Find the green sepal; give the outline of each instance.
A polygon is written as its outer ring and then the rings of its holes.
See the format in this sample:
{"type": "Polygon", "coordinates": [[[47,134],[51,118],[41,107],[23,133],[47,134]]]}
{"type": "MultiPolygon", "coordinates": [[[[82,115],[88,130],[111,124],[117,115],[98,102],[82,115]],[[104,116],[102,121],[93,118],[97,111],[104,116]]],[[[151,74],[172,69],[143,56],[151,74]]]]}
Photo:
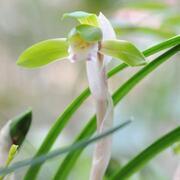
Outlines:
{"type": "Polygon", "coordinates": [[[51,39],[40,42],[30,47],[23,52],[20,56],[17,62],[18,65],[28,68],[35,68],[40,67],[60,59],[64,58],[68,56],[68,43],[66,39],[64,38],[58,38],[56,39],[51,39]]]}
{"type": "Polygon", "coordinates": [[[120,59],[125,63],[130,66],[138,66],[147,64],[147,63],[143,54],[131,43],[127,41],[121,40],[107,40],[102,42],[100,51],[102,54],[112,56],[113,58],[120,59]]]}
{"type": "Polygon", "coordinates": [[[66,13],[63,15],[63,19],[69,17],[77,19],[81,24],[85,24],[95,26],[99,26],[98,18],[96,14],[84,12],[85,11],[74,11],[76,12],[66,13]]]}

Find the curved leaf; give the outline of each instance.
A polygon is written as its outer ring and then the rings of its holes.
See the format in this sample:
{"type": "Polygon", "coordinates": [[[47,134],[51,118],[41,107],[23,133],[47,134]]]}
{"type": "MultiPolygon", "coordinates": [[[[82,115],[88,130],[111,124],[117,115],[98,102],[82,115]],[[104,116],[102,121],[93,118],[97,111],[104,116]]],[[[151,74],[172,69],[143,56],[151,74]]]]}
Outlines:
{"type": "Polygon", "coordinates": [[[169,38],[169,39],[158,44],[149,48],[143,52],[144,56],[149,56],[160,51],[164,50],[164,49],[172,47],[176,45],[180,44],[180,35],[176,35],[178,36],[175,36],[171,38],[169,38]]]}
{"type": "Polygon", "coordinates": [[[120,59],[126,63],[127,64],[131,66],[136,66],[145,65],[147,63],[143,54],[131,43],[127,41],[121,40],[106,40],[102,42],[100,52],[103,54],[111,56],[115,58],[120,59]]]}
{"type": "Polygon", "coordinates": [[[68,56],[68,43],[65,38],[60,39],[56,38],[58,39],[52,39],[43,41],[36,44],[25,50],[20,56],[17,62],[18,65],[28,68],[35,68],[40,67],[44,65],[48,64],[59,59],[64,58],[68,56]]]}
{"type": "Polygon", "coordinates": [[[116,172],[110,179],[113,180],[117,180],[121,179],[122,180],[126,179],[142,168],[143,166],[158,154],[176,142],[180,141],[180,126],[175,129],[162,137],[156,141],[151,145],[134,158],[126,165],[116,172]]]}

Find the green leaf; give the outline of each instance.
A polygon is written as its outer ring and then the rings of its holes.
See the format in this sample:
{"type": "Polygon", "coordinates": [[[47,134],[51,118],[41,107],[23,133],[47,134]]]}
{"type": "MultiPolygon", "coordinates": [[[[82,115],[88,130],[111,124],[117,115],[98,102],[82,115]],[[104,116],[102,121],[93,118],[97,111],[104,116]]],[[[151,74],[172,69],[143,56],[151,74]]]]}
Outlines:
{"type": "Polygon", "coordinates": [[[122,180],[126,179],[131,176],[138,171],[152,159],[157,155],[164,150],[169,147],[176,142],[180,141],[180,126],[178,126],[178,127],[162,137],[156,141],[154,143],[144,150],[129,162],[123,167],[116,172],[110,179],[113,180],[117,180],[121,179],[122,180]]]}
{"type": "MultiPolygon", "coordinates": [[[[28,165],[34,165],[42,163],[49,159],[54,158],[60,155],[68,152],[72,152],[76,150],[77,149],[84,147],[99,140],[108,136],[123,128],[128,125],[131,121],[127,121],[123,123],[118,125],[115,127],[111,128],[100,134],[90,139],[83,139],[83,140],[78,142],[75,144],[71,145],[67,147],[61,148],[53,151],[48,154],[39,156],[40,157],[32,158],[28,159],[17,162],[6,168],[0,168],[0,175],[5,175],[14,171],[20,168],[24,167],[28,165]]],[[[11,153],[12,156],[16,152],[14,146],[11,153]]]]}
{"type": "Polygon", "coordinates": [[[111,56],[114,58],[120,59],[126,63],[127,64],[131,66],[137,66],[144,65],[148,62],[146,62],[143,54],[131,43],[127,41],[121,40],[107,40],[102,42],[100,52],[103,54],[111,56]]]}
{"type": "Polygon", "coordinates": [[[66,39],[64,38],[60,39],[56,38],[58,39],[52,39],[40,42],[32,46],[24,51],[20,56],[17,62],[18,65],[28,68],[35,68],[40,67],[44,65],[48,64],[59,59],[64,58],[68,56],[68,43],[66,39]]]}
{"type": "MultiPolygon", "coordinates": [[[[90,92],[89,88],[87,88],[76,98],[70,103],[61,115],[57,118],[55,122],[50,129],[46,137],[38,150],[38,151],[35,156],[36,157],[40,155],[48,153],[55,142],[58,136],[69,121],[72,116],[83,103],[89,96],[90,92]]],[[[149,56],[156,53],[160,51],[171,47],[177,44],[179,44],[180,38],[180,36],[176,36],[172,38],[153,46],[144,51],[143,52],[144,56],[149,56]]],[[[36,178],[40,169],[42,165],[42,164],[29,168],[24,179],[27,180],[31,180],[36,178]]],[[[120,64],[114,68],[108,73],[108,77],[112,77],[113,76],[124,69],[124,68],[128,68],[126,64],[120,64]]],[[[87,132],[91,133],[90,129],[94,132],[93,127],[95,122],[95,118],[94,117],[92,121],[89,125],[92,123],[92,128],[90,128],[89,130],[89,126],[87,126],[87,132]]],[[[81,136],[80,134],[79,137],[81,136]]]]}
{"type": "Polygon", "coordinates": [[[171,38],[169,38],[169,39],[158,44],[149,48],[143,52],[144,56],[146,56],[146,57],[156,53],[163,50],[174,46],[180,44],[180,35],[176,35],[178,36],[175,36],[171,38]]]}
{"type": "Polygon", "coordinates": [[[74,11],[76,12],[66,13],[64,14],[63,17],[64,18],[70,17],[75,18],[82,24],[85,24],[95,26],[99,26],[98,17],[97,18],[96,14],[89,13],[81,11],[74,11]]]}
{"type": "Polygon", "coordinates": [[[102,32],[100,28],[94,26],[88,25],[80,25],[76,27],[77,32],[81,37],[83,39],[87,42],[96,42],[101,40],[102,38],[102,32]]]}
{"type": "MultiPolygon", "coordinates": [[[[178,46],[171,49],[162,55],[157,58],[139,71],[134,75],[118,89],[116,91],[113,95],[112,97],[113,99],[114,105],[118,105],[117,104],[126,94],[130,92],[130,90],[149,74],[151,72],[157,68],[157,67],[168,59],[175,54],[180,50],[180,46],[178,46]]],[[[83,148],[74,152],[70,152],[64,159],[63,161],[60,165],[55,175],[53,180],[63,179],[67,179],[68,176],[71,170],[72,169],[83,150],[85,148],[83,148]]],[[[75,143],[85,138],[91,137],[91,136],[96,130],[96,118],[97,117],[93,116],[85,127],[80,133],[77,138],[76,138],[74,143],[75,143]]]]}
{"type": "MultiPolygon", "coordinates": [[[[65,157],[63,161],[58,168],[58,169],[53,179],[51,180],[67,179],[67,178],[69,174],[76,162],[80,155],[84,149],[85,148],[82,148],[70,153],[65,157]]],[[[86,139],[91,137],[96,130],[96,118],[97,117],[93,116],[85,127],[76,138],[73,144],[82,140],[82,139],[86,139]]]]}

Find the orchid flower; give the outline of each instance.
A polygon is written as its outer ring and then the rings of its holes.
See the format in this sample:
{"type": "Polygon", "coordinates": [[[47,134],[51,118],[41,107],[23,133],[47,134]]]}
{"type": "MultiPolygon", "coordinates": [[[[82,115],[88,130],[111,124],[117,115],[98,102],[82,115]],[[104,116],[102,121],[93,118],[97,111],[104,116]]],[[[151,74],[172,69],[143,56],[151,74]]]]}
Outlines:
{"type": "MultiPolygon", "coordinates": [[[[63,18],[70,17],[77,19],[81,23],[71,30],[67,38],[60,38],[43,41],[34,45],[23,52],[20,56],[17,62],[18,65],[28,68],[36,68],[58,60],[66,59],[72,62],[81,61],[85,61],[86,63],[87,74],[90,90],[95,101],[96,106],[97,128],[97,133],[102,133],[107,129],[112,127],[113,119],[113,104],[111,96],[108,90],[106,67],[109,61],[113,58],[120,60],[130,66],[137,66],[147,64],[143,55],[131,42],[116,39],[115,33],[108,19],[101,13],[98,16],[94,14],[80,11],[69,13],[64,14],[63,18]]],[[[94,152],[90,180],[100,180],[102,179],[110,159],[111,151],[111,138],[107,137],[97,143],[94,152]]]]}
{"type": "MultiPolygon", "coordinates": [[[[13,119],[8,121],[2,128],[0,131],[0,167],[4,166],[8,166],[9,164],[12,160],[17,150],[17,147],[21,146],[22,142],[23,142],[28,131],[31,123],[31,117],[32,115],[30,110],[27,111],[21,115],[13,119]]],[[[12,175],[10,179],[14,179],[12,175]]],[[[3,178],[1,177],[0,177],[1,179],[3,178]]]]}

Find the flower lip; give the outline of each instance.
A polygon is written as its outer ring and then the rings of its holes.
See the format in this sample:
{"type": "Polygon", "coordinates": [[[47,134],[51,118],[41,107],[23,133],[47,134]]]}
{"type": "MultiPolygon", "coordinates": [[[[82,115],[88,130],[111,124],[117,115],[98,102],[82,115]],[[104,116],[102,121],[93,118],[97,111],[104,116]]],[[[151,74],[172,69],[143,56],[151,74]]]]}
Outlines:
{"type": "Polygon", "coordinates": [[[98,27],[98,32],[95,30],[97,30],[97,27],[95,27],[87,25],[80,25],[71,30],[68,36],[69,47],[68,51],[69,53],[69,57],[68,57],[71,62],[82,61],[87,60],[85,61],[90,61],[95,58],[92,58],[97,55],[98,51],[98,43],[100,42],[99,39],[101,39],[102,35],[101,30],[100,32],[98,27]],[[95,36],[91,39],[91,35],[93,35],[97,32],[101,36],[95,36]],[[88,40],[94,40],[97,39],[96,41],[90,41],[88,40]],[[91,32],[90,34],[89,36],[89,32],[91,32]],[[94,29],[95,31],[93,31],[94,29]]]}

